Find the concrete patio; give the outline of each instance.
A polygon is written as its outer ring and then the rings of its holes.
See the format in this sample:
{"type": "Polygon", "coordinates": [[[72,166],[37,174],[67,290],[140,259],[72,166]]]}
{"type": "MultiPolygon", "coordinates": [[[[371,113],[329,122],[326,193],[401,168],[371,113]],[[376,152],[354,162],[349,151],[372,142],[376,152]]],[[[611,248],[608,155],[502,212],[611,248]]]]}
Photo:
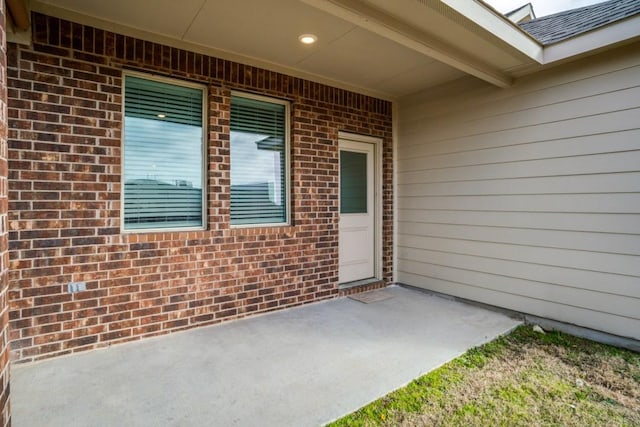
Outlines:
{"type": "Polygon", "coordinates": [[[11,402],[14,427],[67,426],[318,426],[342,416],[428,372],[463,352],[510,330],[521,323],[502,314],[401,287],[392,287],[381,291],[392,295],[389,299],[367,304],[346,297],[214,326],[201,328],[28,365],[16,365],[12,369],[11,402]]]}

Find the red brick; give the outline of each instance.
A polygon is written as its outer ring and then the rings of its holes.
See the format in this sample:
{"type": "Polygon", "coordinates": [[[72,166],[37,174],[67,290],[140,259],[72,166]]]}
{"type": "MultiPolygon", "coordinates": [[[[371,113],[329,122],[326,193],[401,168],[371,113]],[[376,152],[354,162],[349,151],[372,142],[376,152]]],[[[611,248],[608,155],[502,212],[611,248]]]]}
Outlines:
{"type": "MultiPolygon", "coordinates": [[[[11,204],[7,221],[15,226],[10,237],[12,301],[11,306],[12,327],[21,339],[12,356],[19,360],[33,360],[113,342],[119,342],[347,294],[337,289],[338,235],[338,131],[349,131],[383,138],[384,144],[383,281],[374,286],[383,286],[391,281],[392,189],[391,103],[285,75],[140,40],[33,13],[34,47],[11,44],[8,69],[10,133],[9,147],[11,204]],[[122,70],[125,66],[177,78],[186,77],[209,86],[208,197],[207,231],[120,234],[122,70]],[[291,226],[238,229],[230,228],[229,120],[230,88],[291,100],[291,226]],[[65,293],[68,280],[88,282],[89,290],[72,295],[65,293]],[[73,331],[72,339],[62,331],[73,331]]],[[[374,288],[370,286],[347,291],[355,292],[374,288]]]]}

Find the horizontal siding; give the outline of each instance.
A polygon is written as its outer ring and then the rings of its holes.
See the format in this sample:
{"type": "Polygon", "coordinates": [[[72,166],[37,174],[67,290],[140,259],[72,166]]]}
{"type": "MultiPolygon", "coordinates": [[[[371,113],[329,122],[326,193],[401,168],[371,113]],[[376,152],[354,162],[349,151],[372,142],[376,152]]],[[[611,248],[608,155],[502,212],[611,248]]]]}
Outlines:
{"type": "MultiPolygon", "coordinates": [[[[535,133],[536,135],[548,137],[554,132],[566,130],[567,125],[583,122],[587,119],[602,116],[614,118],[625,117],[625,112],[636,110],[640,104],[640,88],[632,88],[625,90],[621,90],[601,96],[595,96],[574,100],[545,107],[539,107],[511,114],[505,114],[467,122],[455,127],[455,132],[451,133],[447,131],[447,127],[456,123],[449,120],[443,120],[432,129],[434,141],[448,141],[458,138],[471,137],[499,131],[504,132],[523,132],[526,137],[535,133]]],[[[631,127],[638,123],[630,123],[631,127]]],[[[586,129],[593,129],[589,125],[586,129]]]]}
{"type": "Polygon", "coordinates": [[[403,197],[403,207],[410,209],[433,209],[503,211],[545,212],[586,212],[609,213],[640,213],[640,193],[601,193],[599,194],[557,194],[515,195],[485,195],[461,196],[403,197]]]}
{"type": "Polygon", "coordinates": [[[640,328],[640,321],[636,318],[631,319],[623,316],[613,315],[609,312],[602,312],[582,307],[560,303],[539,298],[530,298],[503,290],[497,291],[490,289],[484,288],[476,284],[457,283],[450,280],[446,280],[400,271],[398,275],[398,280],[403,283],[459,297],[486,303],[494,306],[503,307],[518,311],[590,328],[632,338],[638,339],[637,332],[640,328]]]}
{"type": "MultiPolygon", "coordinates": [[[[596,174],[630,172],[637,172],[640,159],[640,150],[628,150],[623,152],[619,152],[570,156],[566,155],[561,157],[512,161],[499,161],[499,156],[494,163],[459,166],[455,167],[429,168],[433,164],[425,161],[426,168],[417,170],[399,169],[398,183],[402,184],[413,183],[463,181],[486,179],[502,179],[549,176],[567,176],[581,174],[596,174]]],[[[637,120],[640,113],[640,109],[638,109],[633,119],[637,120]]],[[[609,149],[605,144],[601,150],[609,149]]]]}
{"type": "Polygon", "coordinates": [[[551,71],[546,73],[542,79],[537,76],[520,79],[511,90],[497,91],[492,87],[473,79],[461,80],[451,85],[444,85],[439,88],[430,88],[427,92],[402,99],[402,122],[409,124],[413,121],[420,121],[426,114],[431,117],[448,118],[451,112],[464,113],[466,121],[499,114],[510,113],[618,90],[636,86],[638,70],[640,66],[640,58],[632,52],[638,46],[621,49],[617,52],[599,56],[616,62],[613,66],[607,61],[587,59],[592,63],[581,69],[574,66],[565,67],[559,72],[551,71]],[[564,72],[570,67],[574,68],[569,72],[564,72]],[[460,86],[465,90],[456,90],[460,86]],[[453,91],[450,86],[456,86],[453,91]],[[521,101],[526,96],[526,102],[521,101]]]}
{"type": "Polygon", "coordinates": [[[624,336],[640,339],[640,48],[639,43],[523,78],[504,91],[469,79],[400,101],[398,159],[398,281],[403,283],[624,336]]]}
{"type": "MultiPolygon", "coordinates": [[[[638,108],[619,111],[613,111],[590,116],[578,117],[568,120],[544,123],[518,128],[510,128],[508,124],[492,132],[484,132],[480,133],[446,137],[446,135],[434,135],[433,141],[434,147],[430,154],[441,154],[469,150],[475,150],[544,141],[550,141],[566,139],[638,129],[637,114],[638,116],[638,108]]],[[[421,137],[421,133],[414,130],[402,135],[408,140],[414,140],[421,137]]],[[[432,128],[434,132],[446,127],[442,123],[432,128]]],[[[451,122],[449,126],[455,129],[455,122],[451,122]]]]}
{"type": "MultiPolygon", "coordinates": [[[[606,154],[632,151],[636,149],[635,141],[640,138],[640,129],[631,129],[608,133],[604,133],[557,140],[543,141],[480,149],[475,147],[452,153],[433,154],[429,152],[428,147],[418,146],[412,149],[413,156],[406,158],[399,158],[399,164],[404,171],[454,168],[475,165],[537,160],[606,154]]],[[[636,125],[640,127],[640,123],[636,125]]]]}
{"type": "Polygon", "coordinates": [[[450,252],[408,248],[402,248],[398,255],[402,262],[422,262],[426,259],[429,264],[453,267],[468,270],[500,274],[509,277],[530,280],[534,282],[546,283],[578,289],[583,289],[626,297],[640,298],[640,289],[637,285],[637,279],[633,276],[611,273],[598,272],[591,270],[581,270],[569,267],[548,265],[526,261],[508,260],[479,255],[470,255],[450,252]]]}
{"type": "Polygon", "coordinates": [[[574,288],[520,278],[512,276],[475,271],[467,268],[451,267],[421,262],[402,260],[400,264],[404,272],[439,279],[445,279],[456,283],[469,284],[486,289],[497,291],[503,291],[507,288],[509,293],[527,298],[553,302],[565,305],[569,305],[606,313],[610,311],[609,303],[615,305],[617,315],[630,318],[632,320],[637,313],[638,299],[612,294],[606,294],[606,301],[603,301],[602,292],[582,289],[577,293],[574,288]]]}
{"type": "Polygon", "coordinates": [[[592,174],[564,176],[531,177],[487,180],[458,181],[422,183],[406,183],[399,189],[401,197],[440,196],[491,195],[540,194],[581,194],[604,193],[634,193],[640,191],[640,172],[620,172],[611,174],[592,174]]]}
{"type": "Polygon", "coordinates": [[[582,231],[605,233],[640,234],[640,214],[563,213],[553,212],[499,212],[493,211],[488,216],[486,211],[421,210],[398,209],[399,226],[406,222],[420,222],[438,224],[478,225],[490,227],[524,228],[528,229],[582,231]]]}
{"type": "Polygon", "coordinates": [[[491,227],[472,225],[455,225],[401,222],[399,226],[399,233],[410,236],[433,237],[460,240],[511,244],[515,245],[604,252],[602,253],[640,255],[640,235],[598,233],[558,230],[528,229],[502,227],[497,229],[491,227]]]}
{"type": "Polygon", "coordinates": [[[524,244],[518,245],[468,240],[399,234],[399,240],[403,243],[402,248],[420,248],[481,256],[489,255],[496,258],[556,266],[564,266],[576,269],[589,270],[634,276],[640,276],[640,265],[636,256],[612,254],[597,252],[529,246],[524,244]]]}

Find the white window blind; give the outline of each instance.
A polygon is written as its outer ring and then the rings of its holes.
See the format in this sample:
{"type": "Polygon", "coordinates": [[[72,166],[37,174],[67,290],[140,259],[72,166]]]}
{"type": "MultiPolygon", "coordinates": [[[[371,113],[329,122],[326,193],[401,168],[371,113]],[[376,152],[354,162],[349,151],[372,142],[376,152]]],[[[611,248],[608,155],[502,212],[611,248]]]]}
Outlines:
{"type": "Polygon", "coordinates": [[[125,75],[124,171],[124,226],[125,230],[203,227],[203,89],[125,75]]]}
{"type": "Polygon", "coordinates": [[[278,224],[287,222],[287,155],[287,106],[282,103],[270,102],[243,96],[233,96],[231,102],[231,225],[264,224],[278,224]]]}

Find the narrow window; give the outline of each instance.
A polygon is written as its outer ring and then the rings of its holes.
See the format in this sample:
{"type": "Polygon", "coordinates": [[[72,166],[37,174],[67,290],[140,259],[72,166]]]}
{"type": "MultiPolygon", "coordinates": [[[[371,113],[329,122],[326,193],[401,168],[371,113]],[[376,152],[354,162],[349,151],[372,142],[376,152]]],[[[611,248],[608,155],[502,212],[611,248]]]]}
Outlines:
{"type": "Polygon", "coordinates": [[[367,154],[352,151],[340,150],[340,214],[359,213],[367,213],[367,154]]]}
{"type": "Polygon", "coordinates": [[[288,103],[254,96],[235,94],[231,102],[231,224],[236,226],[249,225],[272,225],[288,223],[288,134],[288,103]]]}
{"type": "Polygon", "coordinates": [[[143,78],[132,75],[125,75],[124,165],[123,230],[176,229],[200,229],[204,227],[203,158],[203,145],[204,137],[203,112],[204,88],[172,81],[143,78]]]}

